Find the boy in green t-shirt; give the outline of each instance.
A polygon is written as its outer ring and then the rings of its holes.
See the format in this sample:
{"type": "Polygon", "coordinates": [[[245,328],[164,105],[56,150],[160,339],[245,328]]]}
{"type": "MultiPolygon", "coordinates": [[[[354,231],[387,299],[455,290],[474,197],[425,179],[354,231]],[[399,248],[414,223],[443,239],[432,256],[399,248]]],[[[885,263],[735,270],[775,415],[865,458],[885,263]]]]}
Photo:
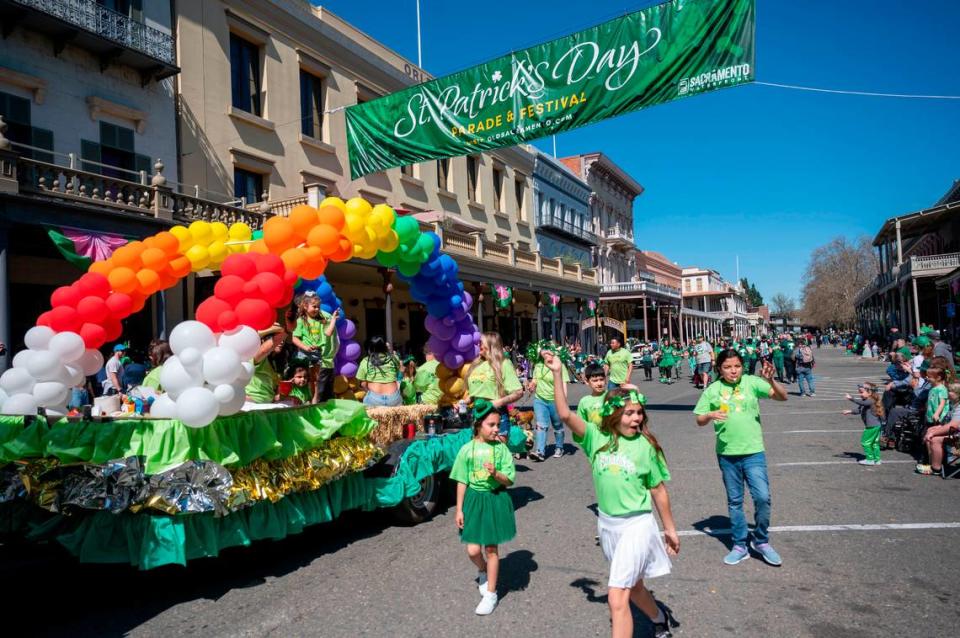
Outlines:
{"type": "Polygon", "coordinates": [[[605,355],[603,359],[608,376],[608,389],[612,389],[630,382],[630,377],[632,370],[632,354],[622,347],[622,343],[620,337],[612,337],[609,342],[610,348],[605,355]]]}
{"type": "Polygon", "coordinates": [[[418,367],[414,380],[414,384],[418,397],[418,402],[424,404],[438,404],[443,392],[439,389],[439,379],[436,372],[440,362],[435,358],[430,347],[425,344],[423,351],[426,359],[424,363],[418,367]]]}
{"type": "MultiPolygon", "coordinates": [[[[289,379],[287,382],[290,386],[289,392],[285,395],[280,391],[280,402],[295,406],[310,403],[312,399],[312,393],[309,386],[308,377],[308,369],[303,365],[295,365],[289,367],[287,371],[289,379]]],[[[281,382],[281,391],[284,385],[281,382]]]]}
{"type": "Polygon", "coordinates": [[[577,413],[583,421],[599,425],[602,419],[600,413],[606,393],[606,376],[603,367],[597,363],[591,363],[584,369],[584,375],[592,394],[581,398],[577,407],[577,413]]]}

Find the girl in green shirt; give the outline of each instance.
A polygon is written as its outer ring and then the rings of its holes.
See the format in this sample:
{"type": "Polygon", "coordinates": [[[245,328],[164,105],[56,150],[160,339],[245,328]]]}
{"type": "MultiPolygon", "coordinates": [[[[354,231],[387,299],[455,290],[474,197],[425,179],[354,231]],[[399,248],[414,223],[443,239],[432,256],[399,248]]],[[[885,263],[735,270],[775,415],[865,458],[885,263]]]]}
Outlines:
{"type": "Polygon", "coordinates": [[[501,415],[500,432],[502,436],[508,436],[510,427],[509,405],[523,397],[523,388],[511,360],[505,357],[500,335],[495,332],[484,332],[481,337],[479,357],[472,363],[466,377],[468,400],[482,398],[490,401],[501,415]]]}
{"type": "Polygon", "coordinates": [[[369,340],[367,348],[367,356],[361,360],[356,377],[361,383],[366,392],[363,399],[365,405],[373,407],[394,407],[402,405],[403,401],[398,380],[401,376],[401,364],[394,355],[389,352],[386,342],[381,336],[375,336],[369,340]]]}
{"type": "Polygon", "coordinates": [[[474,613],[488,616],[497,606],[497,584],[499,568],[498,545],[513,539],[516,534],[515,516],[511,498],[505,489],[513,484],[515,477],[515,468],[510,451],[499,437],[500,416],[493,404],[485,399],[476,399],[473,408],[473,439],[459,450],[449,476],[457,483],[455,523],[460,531],[461,542],[467,544],[467,555],[478,569],[478,587],[481,599],[474,613]]]}
{"type": "Polygon", "coordinates": [[[309,363],[310,378],[313,389],[312,403],[333,399],[334,360],[339,349],[339,341],[336,330],[336,323],[340,313],[338,308],[331,314],[322,310],[319,298],[314,291],[307,291],[302,296],[295,328],[292,334],[292,342],[299,349],[301,357],[309,363]]]}
{"type": "Polygon", "coordinates": [[[598,505],[598,534],[603,552],[610,564],[608,597],[614,636],[633,636],[633,622],[630,603],[636,604],[654,623],[656,635],[669,635],[670,614],[645,587],[643,579],[669,574],[671,568],[669,556],[679,553],[680,545],[665,484],[669,477],[663,452],[650,430],[644,406],[646,399],[634,389],[617,388],[606,393],[601,413],[601,425],[586,421],[570,410],[561,373],[561,361],[550,353],[543,353],[544,362],[554,375],[556,408],[561,419],[570,429],[576,442],[582,446],[591,464],[598,505]],[[664,526],[663,540],[651,511],[655,505],[664,526]]]}

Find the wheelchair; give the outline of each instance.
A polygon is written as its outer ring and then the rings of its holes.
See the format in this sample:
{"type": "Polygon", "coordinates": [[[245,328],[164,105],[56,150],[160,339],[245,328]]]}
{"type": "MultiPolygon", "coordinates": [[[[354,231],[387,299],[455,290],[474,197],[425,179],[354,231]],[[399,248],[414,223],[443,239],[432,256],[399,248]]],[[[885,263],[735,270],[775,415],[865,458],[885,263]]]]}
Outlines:
{"type": "Polygon", "coordinates": [[[894,425],[893,432],[893,436],[895,443],[895,448],[899,451],[904,453],[913,454],[921,450],[923,435],[925,428],[925,421],[922,413],[905,415],[899,419],[894,425]]]}

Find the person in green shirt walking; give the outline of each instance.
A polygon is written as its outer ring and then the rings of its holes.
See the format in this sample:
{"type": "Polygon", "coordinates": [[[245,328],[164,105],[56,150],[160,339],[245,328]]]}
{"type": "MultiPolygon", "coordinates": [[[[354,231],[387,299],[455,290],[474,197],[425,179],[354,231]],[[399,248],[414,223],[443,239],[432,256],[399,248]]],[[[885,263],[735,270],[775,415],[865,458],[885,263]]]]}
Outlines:
{"type": "Polygon", "coordinates": [[[435,357],[429,346],[425,345],[423,349],[425,360],[424,364],[418,366],[416,375],[414,379],[414,384],[418,397],[418,402],[424,404],[438,404],[442,395],[439,384],[439,379],[436,373],[439,362],[435,357]]]}
{"type": "Polygon", "coordinates": [[[468,398],[472,401],[481,398],[490,401],[501,415],[500,432],[502,436],[509,436],[510,422],[508,406],[522,398],[524,391],[516,371],[509,357],[505,357],[501,337],[497,332],[484,332],[481,337],[479,357],[471,364],[466,376],[468,398]]]}
{"type": "Polygon", "coordinates": [[[733,547],[724,559],[726,565],[735,565],[749,557],[747,546],[748,527],[743,509],[744,483],[748,486],[754,504],[756,525],[751,546],[768,564],[779,566],[783,561],[769,543],[768,531],[770,520],[770,492],[759,411],[759,400],[766,397],[785,402],[787,398],[786,389],[774,379],[774,368],[771,362],[765,361],[759,376],[745,375],[742,357],[736,350],[725,350],[718,358],[717,363],[720,379],[712,384],[703,392],[694,409],[697,425],[702,427],[712,423],[716,434],[716,452],[726,491],[729,516],[731,522],[733,547]]]}
{"type": "Polygon", "coordinates": [[[556,409],[561,419],[570,429],[576,442],[581,445],[591,465],[598,509],[598,536],[603,553],[610,564],[608,583],[608,599],[614,636],[633,636],[631,601],[652,621],[657,636],[669,636],[670,613],[646,588],[643,580],[668,574],[671,570],[670,556],[679,553],[680,544],[665,483],[670,477],[663,451],[649,428],[649,418],[645,410],[646,398],[635,389],[617,388],[606,393],[600,412],[600,423],[582,418],[569,409],[565,385],[561,376],[562,362],[551,353],[544,353],[544,363],[554,375],[556,409]],[[663,524],[663,539],[652,512],[655,506],[663,524]]]}
{"type": "Polygon", "coordinates": [[[300,350],[300,356],[308,361],[313,389],[312,403],[333,399],[334,360],[339,349],[339,340],[336,330],[336,323],[341,311],[337,308],[332,314],[322,310],[319,298],[315,291],[307,290],[301,298],[296,326],[292,334],[293,344],[300,350]]]}
{"type": "Polygon", "coordinates": [[[608,389],[613,389],[629,382],[632,371],[632,354],[622,347],[622,342],[620,338],[616,336],[610,339],[609,344],[609,349],[603,358],[608,379],[608,389]]]}
{"type": "MultiPolygon", "coordinates": [[[[533,405],[536,423],[534,449],[529,455],[530,460],[543,461],[545,457],[545,451],[548,428],[553,427],[555,444],[554,458],[561,458],[564,453],[564,432],[563,425],[554,406],[554,382],[552,372],[547,368],[542,359],[542,355],[538,355],[538,359],[534,367],[532,377],[527,387],[527,391],[535,395],[533,405]]],[[[563,382],[568,384],[569,378],[567,367],[563,366],[563,382]]]]}
{"type": "Polygon", "coordinates": [[[602,418],[600,414],[606,392],[606,377],[603,366],[598,363],[589,363],[584,370],[584,376],[591,391],[590,395],[581,398],[577,406],[577,414],[582,420],[600,425],[602,418]]]}
{"type": "Polygon", "coordinates": [[[500,441],[499,432],[500,415],[494,405],[486,399],[475,399],[473,409],[473,438],[459,450],[449,475],[457,484],[455,521],[459,530],[461,542],[467,545],[467,555],[478,570],[478,587],[481,599],[475,611],[476,615],[487,615],[493,612],[498,602],[497,587],[499,568],[498,546],[514,538],[516,534],[515,516],[512,501],[506,488],[514,484],[516,470],[511,454],[506,444],[500,441]]]}
{"type": "Polygon", "coordinates": [[[675,356],[673,348],[670,344],[664,344],[660,351],[660,358],[658,364],[660,375],[659,381],[662,383],[672,384],[671,371],[675,363],[675,356]]]}

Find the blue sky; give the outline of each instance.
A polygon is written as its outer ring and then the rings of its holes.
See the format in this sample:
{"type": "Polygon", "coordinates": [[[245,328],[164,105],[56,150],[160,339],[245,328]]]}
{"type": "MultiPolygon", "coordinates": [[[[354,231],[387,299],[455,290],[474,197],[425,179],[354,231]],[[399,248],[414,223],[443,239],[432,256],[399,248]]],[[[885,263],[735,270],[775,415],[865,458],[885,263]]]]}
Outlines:
{"type": "MultiPolygon", "coordinates": [[[[812,250],[836,236],[874,235],[884,219],[931,206],[960,174],[960,100],[917,100],[820,94],[751,84],[684,99],[565,133],[556,138],[559,156],[601,150],[647,188],[633,208],[638,247],[657,250],[681,264],[715,268],[732,281],[738,254],[741,274],[754,282],[767,300],[779,291],[799,299],[803,271],[812,250]]],[[[960,40],[955,35],[960,19],[960,0],[757,0],[757,80],[847,90],[960,96],[960,40]]],[[[444,0],[420,0],[424,68],[436,78],[515,50],[570,33],[655,2],[630,0],[589,2],[561,0],[546,3],[488,0],[478,5],[444,0]]],[[[415,63],[417,55],[415,0],[380,1],[333,0],[319,3],[415,63]]],[[[549,137],[534,143],[547,153],[553,150],[549,137]]]]}

